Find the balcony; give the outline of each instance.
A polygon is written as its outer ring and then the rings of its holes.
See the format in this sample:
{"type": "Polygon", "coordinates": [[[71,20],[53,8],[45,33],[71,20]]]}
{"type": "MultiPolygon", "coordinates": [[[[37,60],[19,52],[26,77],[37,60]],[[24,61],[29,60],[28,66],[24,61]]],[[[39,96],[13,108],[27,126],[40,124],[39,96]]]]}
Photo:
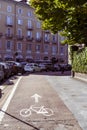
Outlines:
{"type": "Polygon", "coordinates": [[[52,43],[55,44],[58,42],[56,40],[52,40],[52,43]]]}
{"type": "Polygon", "coordinates": [[[17,40],[23,40],[24,38],[24,36],[20,35],[16,35],[17,40]]]}
{"type": "Polygon", "coordinates": [[[36,38],[36,42],[41,42],[42,39],[40,38],[36,38]]]}
{"type": "Polygon", "coordinates": [[[45,30],[45,33],[50,33],[50,31],[49,30],[45,30]]]}
{"type": "Polygon", "coordinates": [[[44,43],[50,43],[50,40],[44,39],[44,43]]]}
{"type": "Polygon", "coordinates": [[[0,32],[0,37],[4,36],[2,35],[4,34],[0,32]]]}
{"type": "Polygon", "coordinates": [[[28,41],[33,41],[33,37],[31,36],[27,36],[26,39],[28,41]]]}
{"type": "Polygon", "coordinates": [[[6,26],[11,27],[13,26],[13,23],[6,23],[6,26]]]}
{"type": "Polygon", "coordinates": [[[27,30],[33,30],[33,26],[27,26],[27,30]]]}
{"type": "Polygon", "coordinates": [[[13,38],[13,34],[5,34],[5,37],[8,39],[12,39],[13,38]]]}

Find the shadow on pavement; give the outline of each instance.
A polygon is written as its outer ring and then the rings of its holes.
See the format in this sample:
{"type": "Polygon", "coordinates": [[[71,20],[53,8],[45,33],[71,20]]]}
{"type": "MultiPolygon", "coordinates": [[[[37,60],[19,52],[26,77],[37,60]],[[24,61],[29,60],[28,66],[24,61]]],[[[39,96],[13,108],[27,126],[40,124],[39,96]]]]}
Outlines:
{"type": "Polygon", "coordinates": [[[60,72],[62,71],[54,72],[50,72],[52,71],[48,72],[38,72],[30,73],[26,74],[25,72],[24,76],[26,76],[30,74],[33,75],[31,74],[36,75],[42,75],[55,76],[71,76],[71,71],[64,71],[64,73],[60,72]]]}
{"type": "Polygon", "coordinates": [[[60,71],[53,72],[51,71],[48,72],[44,71],[42,72],[34,72],[30,73],[32,72],[27,72],[23,74],[23,76],[27,76],[31,74],[32,76],[32,74],[35,75],[42,75],[55,76],[71,76],[71,71],[64,71],[63,73],[60,71]]]}
{"type": "Polygon", "coordinates": [[[29,126],[35,129],[36,130],[41,130],[36,127],[20,119],[4,111],[0,109],[0,111],[13,118],[29,126]]]}

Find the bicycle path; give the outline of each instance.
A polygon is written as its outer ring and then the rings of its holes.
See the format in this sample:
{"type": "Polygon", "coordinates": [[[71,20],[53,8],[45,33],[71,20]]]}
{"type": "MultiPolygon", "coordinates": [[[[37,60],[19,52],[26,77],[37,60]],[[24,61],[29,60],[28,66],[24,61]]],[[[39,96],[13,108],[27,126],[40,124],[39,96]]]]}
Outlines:
{"type": "MultiPolygon", "coordinates": [[[[32,75],[22,76],[24,77],[20,78],[20,82],[14,86],[15,90],[15,92],[8,107],[6,111],[3,111],[3,109],[1,109],[1,112],[4,113],[4,116],[0,124],[0,130],[40,130],[82,130],[74,116],[70,110],[66,106],[58,95],[57,93],[49,82],[45,75],[38,75],[30,74],[32,75]],[[38,99],[34,98],[35,94],[39,95],[38,99]],[[36,106],[36,112],[32,107],[33,104],[35,108],[36,106]],[[44,106],[44,109],[42,109],[43,107],[41,106],[44,106]],[[28,111],[23,111],[25,109],[28,111]],[[24,115],[29,115],[27,116],[22,116],[24,115]],[[38,108],[38,107],[40,107],[39,111],[38,108]],[[21,112],[23,112],[22,114],[21,116],[21,112]],[[30,111],[30,115],[29,113],[30,111]]],[[[51,79],[53,77],[52,75],[51,79]]]]}

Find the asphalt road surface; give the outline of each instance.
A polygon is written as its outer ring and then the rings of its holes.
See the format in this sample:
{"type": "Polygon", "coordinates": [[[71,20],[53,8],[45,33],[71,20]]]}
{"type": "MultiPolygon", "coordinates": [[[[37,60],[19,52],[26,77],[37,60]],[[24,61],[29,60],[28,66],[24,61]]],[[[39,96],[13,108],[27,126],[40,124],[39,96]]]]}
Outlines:
{"type": "MultiPolygon", "coordinates": [[[[2,99],[0,99],[1,101],[0,108],[1,106],[0,113],[0,130],[82,130],[79,125],[78,122],[75,118],[71,111],[69,110],[61,99],[58,95],[56,91],[48,81],[45,74],[31,74],[29,75],[19,76],[13,80],[13,84],[12,84],[8,87],[7,85],[6,87],[7,91],[5,92],[7,96],[3,95],[2,99]],[[1,100],[3,99],[4,101],[1,100]]],[[[48,75],[52,78],[53,75],[48,75]]]]}

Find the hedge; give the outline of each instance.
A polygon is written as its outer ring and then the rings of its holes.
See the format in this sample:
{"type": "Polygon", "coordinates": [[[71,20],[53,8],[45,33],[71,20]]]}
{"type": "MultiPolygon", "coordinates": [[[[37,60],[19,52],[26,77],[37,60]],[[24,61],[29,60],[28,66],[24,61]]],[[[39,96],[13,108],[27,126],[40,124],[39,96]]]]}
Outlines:
{"type": "Polygon", "coordinates": [[[75,51],[73,52],[73,56],[72,67],[73,71],[81,73],[86,73],[87,75],[87,47],[86,47],[80,51],[75,51]]]}

